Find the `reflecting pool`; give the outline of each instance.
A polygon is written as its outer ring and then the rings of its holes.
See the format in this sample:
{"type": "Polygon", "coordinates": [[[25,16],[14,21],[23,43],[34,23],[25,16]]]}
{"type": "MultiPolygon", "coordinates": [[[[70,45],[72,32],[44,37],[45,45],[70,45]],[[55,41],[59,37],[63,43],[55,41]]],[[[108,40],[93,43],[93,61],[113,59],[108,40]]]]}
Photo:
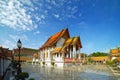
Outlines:
{"type": "Polygon", "coordinates": [[[93,66],[89,65],[85,66],[86,65],[80,66],[68,66],[63,68],[53,67],[55,68],[51,67],[44,66],[38,65],[26,64],[22,64],[22,70],[23,72],[27,71],[29,74],[29,78],[34,78],[36,80],[120,80],[120,77],[118,76],[114,76],[108,67],[104,65],[91,65],[93,66]]]}

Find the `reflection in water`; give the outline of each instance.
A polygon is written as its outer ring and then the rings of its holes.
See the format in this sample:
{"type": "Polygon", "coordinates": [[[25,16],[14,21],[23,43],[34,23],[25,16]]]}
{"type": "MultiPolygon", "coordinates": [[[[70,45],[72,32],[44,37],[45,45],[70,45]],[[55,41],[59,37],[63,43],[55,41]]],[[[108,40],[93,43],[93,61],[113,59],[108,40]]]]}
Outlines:
{"type": "Polygon", "coordinates": [[[35,65],[27,64],[28,65],[24,64],[23,63],[22,69],[23,67],[23,71],[25,71],[29,72],[30,79],[31,78],[35,78],[35,80],[119,80],[120,78],[120,77],[118,77],[112,76],[108,68],[108,70],[94,70],[94,68],[90,67],[79,67],[81,66],[68,68],[66,67],[62,69],[63,68],[44,67],[46,66],[35,65]]]}

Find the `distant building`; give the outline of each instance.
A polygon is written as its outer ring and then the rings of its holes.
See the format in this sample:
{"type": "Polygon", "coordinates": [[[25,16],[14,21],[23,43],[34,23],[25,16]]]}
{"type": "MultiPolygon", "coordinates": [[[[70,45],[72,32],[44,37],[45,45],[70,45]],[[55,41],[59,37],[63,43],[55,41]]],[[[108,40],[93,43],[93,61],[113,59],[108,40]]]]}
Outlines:
{"type": "MultiPolygon", "coordinates": [[[[34,54],[38,53],[38,50],[37,49],[25,48],[21,48],[20,53],[20,61],[22,62],[26,62],[28,60],[32,60],[34,58],[34,54]]],[[[18,48],[13,50],[14,52],[14,60],[18,61],[16,60],[18,60],[18,56],[19,52],[18,53],[18,48]]]]}
{"type": "MultiPolygon", "coordinates": [[[[11,61],[12,53],[12,51],[7,48],[0,47],[0,80],[2,80],[3,75],[8,67],[11,61]]],[[[6,77],[7,77],[7,76],[6,75],[6,77]]]]}
{"type": "Polygon", "coordinates": [[[119,57],[120,57],[120,47],[119,47],[115,49],[110,49],[110,52],[111,60],[115,59],[119,57]]]}
{"type": "Polygon", "coordinates": [[[111,61],[115,59],[118,59],[119,63],[120,61],[120,47],[117,48],[113,49],[110,49],[110,52],[108,56],[104,56],[96,57],[91,57],[92,60],[96,62],[111,61]]]}
{"type": "Polygon", "coordinates": [[[64,60],[68,60],[74,58],[78,57],[77,56],[77,53],[80,53],[80,48],[81,50],[82,46],[80,39],[80,36],[76,37],[70,37],[68,29],[64,29],[59,32],[53,35],[46,41],[42,47],[40,47],[39,52],[40,57],[41,61],[46,63],[46,64],[50,65],[51,62],[55,62],[55,64],[59,66],[63,66],[66,61],[64,60]]]}
{"type": "Polygon", "coordinates": [[[107,61],[111,61],[110,60],[109,56],[101,56],[97,57],[91,57],[92,60],[96,62],[102,62],[102,63],[107,61]]]}

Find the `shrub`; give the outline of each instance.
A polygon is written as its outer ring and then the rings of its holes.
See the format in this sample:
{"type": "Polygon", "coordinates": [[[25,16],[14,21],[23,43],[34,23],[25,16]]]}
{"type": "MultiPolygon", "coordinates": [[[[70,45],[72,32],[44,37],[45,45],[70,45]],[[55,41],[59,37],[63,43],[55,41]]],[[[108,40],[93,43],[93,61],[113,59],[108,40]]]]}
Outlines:
{"type": "Polygon", "coordinates": [[[35,62],[36,64],[40,64],[40,62],[35,62]]]}
{"type": "Polygon", "coordinates": [[[116,67],[114,67],[113,70],[118,70],[118,68],[116,67]]]}
{"type": "Polygon", "coordinates": [[[73,59],[72,64],[75,65],[75,60],[74,61],[73,59]]]}
{"type": "Polygon", "coordinates": [[[112,62],[116,64],[117,62],[118,64],[118,59],[114,59],[112,62]]]}
{"type": "Polygon", "coordinates": [[[28,60],[27,63],[32,63],[32,61],[28,60]]]}
{"type": "Polygon", "coordinates": [[[43,65],[45,65],[45,62],[42,62],[43,65]]]}
{"type": "Polygon", "coordinates": [[[23,72],[19,74],[19,78],[23,80],[24,80],[24,79],[29,77],[29,74],[27,72],[23,72]]]}
{"type": "Polygon", "coordinates": [[[55,62],[51,62],[51,65],[54,66],[55,64],[55,62]]]}
{"type": "Polygon", "coordinates": [[[91,63],[94,62],[89,56],[88,61],[89,62],[91,63]]]}
{"type": "Polygon", "coordinates": [[[113,61],[107,61],[106,64],[112,67],[116,67],[116,63],[113,61]]]}

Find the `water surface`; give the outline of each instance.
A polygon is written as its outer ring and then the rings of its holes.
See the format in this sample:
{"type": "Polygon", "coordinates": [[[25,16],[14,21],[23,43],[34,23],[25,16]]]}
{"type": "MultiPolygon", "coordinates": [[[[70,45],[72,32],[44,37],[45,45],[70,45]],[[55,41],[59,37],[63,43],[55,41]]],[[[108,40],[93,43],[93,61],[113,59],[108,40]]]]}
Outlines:
{"type": "Polygon", "coordinates": [[[106,67],[105,69],[101,68],[97,67],[99,68],[96,68],[92,66],[80,66],[74,67],[76,66],[61,68],[54,67],[56,68],[44,66],[38,65],[27,64],[23,64],[22,66],[23,70],[23,72],[26,71],[29,73],[29,78],[34,78],[36,80],[120,80],[120,77],[117,77],[112,74],[110,70],[106,67]]]}

